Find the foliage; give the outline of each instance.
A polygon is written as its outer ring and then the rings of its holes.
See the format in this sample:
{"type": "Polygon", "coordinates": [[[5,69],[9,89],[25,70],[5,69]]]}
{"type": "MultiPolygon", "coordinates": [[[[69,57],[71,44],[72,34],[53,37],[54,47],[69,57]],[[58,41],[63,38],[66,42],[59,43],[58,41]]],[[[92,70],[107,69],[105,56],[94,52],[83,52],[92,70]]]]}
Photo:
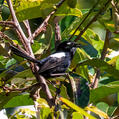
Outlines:
{"type": "Polygon", "coordinates": [[[36,90],[38,94],[35,94],[35,96],[40,96],[35,100],[32,96],[33,91],[33,87],[37,86],[37,82],[35,77],[30,68],[29,62],[18,56],[12,54],[9,47],[11,42],[23,47],[23,44],[19,40],[18,34],[15,31],[10,25],[3,25],[1,22],[11,20],[11,16],[9,8],[6,0],[1,0],[0,3],[0,31],[9,37],[9,40],[4,37],[0,36],[0,110],[5,109],[10,111],[9,107],[15,111],[6,115],[11,119],[27,119],[29,118],[34,119],[40,117],[41,119],[54,118],[54,114],[56,119],[60,117],[63,119],[84,119],[84,116],[90,119],[99,119],[106,118],[104,119],[113,118],[118,116],[119,108],[119,51],[118,53],[119,47],[119,4],[118,0],[101,0],[97,1],[91,0],[88,4],[88,0],[67,0],[59,7],[56,5],[62,1],[58,0],[11,0],[17,17],[24,32],[26,36],[28,36],[27,31],[24,24],[24,20],[29,20],[30,25],[32,33],[43,23],[45,18],[54,10],[55,12],[47,23],[47,25],[43,32],[41,32],[38,36],[34,38],[34,42],[32,45],[32,49],[34,54],[37,59],[41,59],[45,57],[54,52],[55,44],[55,38],[56,32],[53,30],[56,29],[55,22],[58,21],[61,31],[61,37],[62,41],[70,39],[70,38],[82,46],[76,50],[76,51],[71,64],[67,72],[69,73],[68,78],[63,76],[51,79],[47,79],[48,86],[53,96],[56,97],[56,105],[51,107],[50,106],[47,99],[46,94],[40,89],[36,90]],[[36,106],[37,103],[37,107],[35,111],[31,109],[21,108],[17,110],[15,108],[19,106],[34,105],[36,106]],[[98,86],[94,88],[96,85],[94,80],[97,78],[98,80],[98,86]],[[96,16],[96,17],[91,23],[90,21],[96,16]],[[60,88],[60,95],[57,93],[60,88]],[[81,37],[77,40],[81,33],[82,33],[81,37]],[[87,113],[87,111],[91,111],[91,114],[87,113]],[[89,16],[86,18],[87,14],[89,16]],[[71,38],[72,34],[74,36],[71,38]],[[100,10],[103,8],[103,11],[100,10]]]}

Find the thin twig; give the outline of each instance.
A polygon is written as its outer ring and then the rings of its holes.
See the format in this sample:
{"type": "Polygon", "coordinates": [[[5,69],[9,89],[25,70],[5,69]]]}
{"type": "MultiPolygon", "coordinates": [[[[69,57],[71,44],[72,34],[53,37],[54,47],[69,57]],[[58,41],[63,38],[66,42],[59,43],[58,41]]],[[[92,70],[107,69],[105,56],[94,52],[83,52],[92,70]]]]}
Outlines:
{"type": "Polygon", "coordinates": [[[23,92],[28,89],[29,89],[29,87],[18,89],[20,88],[13,88],[15,89],[4,86],[3,88],[4,90],[8,90],[10,92],[17,92],[15,91],[19,92],[23,92]]]}
{"type": "MultiPolygon", "coordinates": [[[[44,28],[45,30],[47,25],[48,25],[48,22],[52,15],[53,17],[54,14],[57,10],[64,2],[66,0],[62,0],[57,4],[55,5],[56,9],[55,9],[49,14],[41,25],[37,28],[33,34],[33,39],[39,35],[43,30],[44,32],[44,28]]],[[[27,38],[30,39],[31,39],[31,37],[27,38]]]]}
{"type": "MultiPolygon", "coordinates": [[[[19,33],[18,32],[19,37],[23,38],[19,40],[23,41],[22,42],[25,49],[29,55],[33,58],[34,58],[34,55],[32,50],[30,41],[28,40],[23,31],[21,28],[21,27],[16,17],[14,10],[12,6],[12,4],[11,0],[7,0],[8,5],[12,16],[13,21],[15,24],[17,28],[17,30],[19,33]]],[[[37,81],[43,85],[44,85],[44,87],[42,86],[44,88],[42,88],[45,93],[46,91],[46,93],[48,100],[54,99],[53,98],[49,89],[48,85],[46,83],[45,79],[39,77],[38,70],[35,64],[34,63],[30,63],[31,68],[33,72],[34,73],[37,80],[37,81]]],[[[54,104],[50,102],[49,105],[51,106],[54,104]]]]}
{"type": "Polygon", "coordinates": [[[0,25],[3,26],[15,27],[13,28],[17,27],[16,26],[13,21],[0,21],[0,25]]]}
{"type": "Polygon", "coordinates": [[[22,47],[11,40],[13,39],[10,38],[2,32],[0,30],[0,38],[5,39],[8,41],[9,41],[10,44],[16,47],[22,51],[22,52],[27,53],[26,51],[21,48],[22,47]]]}
{"type": "Polygon", "coordinates": [[[25,26],[27,31],[28,37],[31,39],[29,39],[32,45],[34,43],[32,34],[29,22],[28,20],[25,20],[24,23],[25,26]]]}
{"type": "Polygon", "coordinates": [[[86,30],[87,30],[87,27],[88,29],[90,25],[97,20],[98,16],[103,12],[105,12],[103,11],[107,8],[108,4],[112,1],[110,0],[108,0],[99,11],[92,19],[87,25],[79,34],[75,40],[76,41],[78,41],[86,30]]]}
{"type": "Polygon", "coordinates": [[[13,9],[11,0],[7,0],[7,1],[10,11],[13,21],[17,28],[18,33],[19,31],[20,37],[22,37],[23,40],[21,40],[24,46],[26,51],[33,57],[34,57],[33,53],[28,40],[23,31],[19,23],[15,14],[14,9],[13,9]]]}
{"type": "MultiPolygon", "coordinates": [[[[111,34],[109,30],[107,28],[106,33],[106,35],[104,44],[103,49],[101,54],[101,58],[99,59],[104,60],[107,53],[107,50],[109,46],[109,41],[111,37],[111,34]]],[[[93,89],[97,88],[100,75],[100,71],[101,70],[97,69],[95,78],[93,83],[92,86],[93,89]]]]}
{"type": "Polygon", "coordinates": [[[93,6],[91,10],[90,8],[90,10],[83,20],[81,22],[74,32],[69,39],[70,40],[71,40],[77,31],[78,30],[80,29],[81,25],[85,22],[88,17],[93,11],[96,7],[100,1],[101,0],[98,0],[93,6]]]}
{"type": "Polygon", "coordinates": [[[57,48],[57,47],[61,41],[61,38],[60,27],[58,23],[57,17],[54,18],[55,28],[55,48],[57,48]]]}
{"type": "MultiPolygon", "coordinates": [[[[33,39],[39,35],[42,31],[45,31],[43,30],[47,28],[46,27],[48,24],[48,22],[50,18],[55,12],[54,11],[50,13],[46,18],[42,24],[37,28],[33,34],[33,39]]],[[[27,38],[30,39],[31,39],[31,37],[27,38]]]]}

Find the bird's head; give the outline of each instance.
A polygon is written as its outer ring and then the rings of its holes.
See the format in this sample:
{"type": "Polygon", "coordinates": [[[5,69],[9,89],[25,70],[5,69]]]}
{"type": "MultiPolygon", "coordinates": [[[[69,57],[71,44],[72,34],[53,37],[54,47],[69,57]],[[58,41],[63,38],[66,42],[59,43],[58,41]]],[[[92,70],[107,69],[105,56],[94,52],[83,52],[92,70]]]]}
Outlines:
{"type": "Polygon", "coordinates": [[[57,47],[56,51],[59,52],[69,52],[73,54],[73,56],[76,50],[76,48],[80,47],[80,45],[73,41],[65,41],[61,43],[57,46],[57,47]]]}
{"type": "Polygon", "coordinates": [[[57,47],[56,51],[60,51],[69,52],[73,50],[74,48],[74,50],[78,47],[80,47],[80,45],[73,41],[65,41],[61,43],[57,46],[57,47]]]}

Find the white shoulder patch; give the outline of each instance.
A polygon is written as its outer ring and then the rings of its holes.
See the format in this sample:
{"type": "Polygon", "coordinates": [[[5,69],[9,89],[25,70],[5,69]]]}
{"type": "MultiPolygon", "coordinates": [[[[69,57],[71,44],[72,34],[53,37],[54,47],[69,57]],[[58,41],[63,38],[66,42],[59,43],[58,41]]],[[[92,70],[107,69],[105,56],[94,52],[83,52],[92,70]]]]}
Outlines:
{"type": "Polygon", "coordinates": [[[65,57],[66,54],[63,52],[58,52],[60,53],[56,53],[49,56],[52,57],[57,57],[58,58],[65,57]]]}

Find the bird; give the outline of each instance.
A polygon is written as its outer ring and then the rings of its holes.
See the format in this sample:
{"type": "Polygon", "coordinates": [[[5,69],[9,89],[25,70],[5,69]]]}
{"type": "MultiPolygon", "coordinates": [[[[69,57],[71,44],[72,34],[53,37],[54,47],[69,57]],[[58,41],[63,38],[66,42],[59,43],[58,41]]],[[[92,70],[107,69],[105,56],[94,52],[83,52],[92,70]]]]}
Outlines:
{"type": "Polygon", "coordinates": [[[11,51],[16,55],[24,58],[28,60],[29,61],[36,63],[36,64],[39,68],[38,73],[44,77],[46,78],[59,76],[63,74],[65,74],[66,71],[70,65],[76,50],[76,48],[80,47],[80,45],[73,41],[64,41],[62,42],[57,46],[56,50],[57,51],[47,57],[43,59],[39,60],[36,59],[31,57],[17,48],[12,45],[11,46],[11,51]]]}

